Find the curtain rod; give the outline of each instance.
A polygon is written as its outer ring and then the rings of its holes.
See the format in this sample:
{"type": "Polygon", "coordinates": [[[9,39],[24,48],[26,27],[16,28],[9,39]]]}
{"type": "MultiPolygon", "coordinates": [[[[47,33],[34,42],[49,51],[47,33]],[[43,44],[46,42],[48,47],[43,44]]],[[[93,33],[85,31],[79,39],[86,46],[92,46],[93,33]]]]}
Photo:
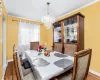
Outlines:
{"type": "Polygon", "coordinates": [[[27,22],[19,20],[13,20],[11,21],[20,22],[28,23],[35,24],[31,22],[27,22]]]}
{"type": "MultiPolygon", "coordinates": [[[[20,22],[24,22],[26,21],[17,20],[13,20],[12,21],[20,22]]],[[[26,23],[28,23],[27,21],[26,23]]]]}
{"type": "MultiPolygon", "coordinates": [[[[20,22],[24,22],[26,21],[17,20],[13,20],[12,21],[20,22]]],[[[27,21],[26,23],[28,23],[27,21]]]]}
{"type": "Polygon", "coordinates": [[[18,20],[11,20],[14,21],[18,22],[18,20]]]}

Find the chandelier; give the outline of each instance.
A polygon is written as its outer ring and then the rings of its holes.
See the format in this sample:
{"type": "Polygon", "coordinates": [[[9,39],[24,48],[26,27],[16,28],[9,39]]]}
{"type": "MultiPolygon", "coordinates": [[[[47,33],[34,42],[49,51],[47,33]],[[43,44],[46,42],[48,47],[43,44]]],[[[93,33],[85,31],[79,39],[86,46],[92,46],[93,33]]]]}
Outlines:
{"type": "Polygon", "coordinates": [[[47,15],[44,16],[44,18],[43,16],[41,20],[44,24],[47,29],[49,29],[55,21],[55,18],[49,14],[49,8],[50,2],[47,2],[47,15]]]}

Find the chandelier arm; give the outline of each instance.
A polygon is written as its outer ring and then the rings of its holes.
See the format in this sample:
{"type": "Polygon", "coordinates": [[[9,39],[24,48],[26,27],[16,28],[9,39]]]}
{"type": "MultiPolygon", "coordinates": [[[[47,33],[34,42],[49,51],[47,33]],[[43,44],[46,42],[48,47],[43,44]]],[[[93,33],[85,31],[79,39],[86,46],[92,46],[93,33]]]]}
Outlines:
{"type": "Polygon", "coordinates": [[[48,30],[55,21],[55,18],[51,16],[50,16],[49,12],[49,8],[50,2],[47,2],[47,15],[42,18],[41,20],[45,25],[45,26],[48,30]]]}

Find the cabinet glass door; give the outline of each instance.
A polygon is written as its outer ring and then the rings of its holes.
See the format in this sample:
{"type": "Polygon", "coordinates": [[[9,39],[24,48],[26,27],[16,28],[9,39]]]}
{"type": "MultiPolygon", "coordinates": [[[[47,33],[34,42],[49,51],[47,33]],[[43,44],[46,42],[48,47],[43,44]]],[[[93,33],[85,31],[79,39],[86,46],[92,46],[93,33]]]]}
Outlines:
{"type": "Polygon", "coordinates": [[[60,23],[56,23],[56,25],[54,27],[54,42],[61,42],[61,27],[60,23]]]}
{"type": "Polygon", "coordinates": [[[73,18],[70,18],[66,20],[64,20],[64,43],[77,43],[77,24],[76,17],[71,17],[73,18]]]}

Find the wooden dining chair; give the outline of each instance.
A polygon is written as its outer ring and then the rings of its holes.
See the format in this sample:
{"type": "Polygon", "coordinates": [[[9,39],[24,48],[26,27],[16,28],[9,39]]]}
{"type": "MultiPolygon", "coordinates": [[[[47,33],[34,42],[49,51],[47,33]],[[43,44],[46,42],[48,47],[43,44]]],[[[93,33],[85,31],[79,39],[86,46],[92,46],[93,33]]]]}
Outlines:
{"type": "Polygon", "coordinates": [[[77,50],[77,48],[76,44],[64,44],[64,54],[67,55],[74,56],[74,54],[77,50]]]}
{"type": "MultiPolygon", "coordinates": [[[[17,78],[17,80],[35,80],[33,73],[30,68],[30,71],[29,69],[25,70],[21,65],[19,54],[17,53],[18,52],[13,50],[14,53],[13,54],[14,65],[17,78]]],[[[14,44],[14,46],[15,46],[15,45],[14,44]]],[[[14,47],[13,48],[14,50],[14,47]]]]}
{"type": "Polygon", "coordinates": [[[61,43],[54,43],[54,49],[52,50],[59,52],[61,52],[62,54],[63,44],[61,43]]]}
{"type": "Polygon", "coordinates": [[[75,53],[74,60],[73,72],[71,73],[67,73],[67,72],[57,77],[55,80],[86,80],[88,74],[90,63],[92,50],[90,49],[85,49],[87,50],[83,50],[75,53]]]}
{"type": "Polygon", "coordinates": [[[37,50],[38,46],[39,46],[39,42],[30,42],[30,50],[37,50]]]}

